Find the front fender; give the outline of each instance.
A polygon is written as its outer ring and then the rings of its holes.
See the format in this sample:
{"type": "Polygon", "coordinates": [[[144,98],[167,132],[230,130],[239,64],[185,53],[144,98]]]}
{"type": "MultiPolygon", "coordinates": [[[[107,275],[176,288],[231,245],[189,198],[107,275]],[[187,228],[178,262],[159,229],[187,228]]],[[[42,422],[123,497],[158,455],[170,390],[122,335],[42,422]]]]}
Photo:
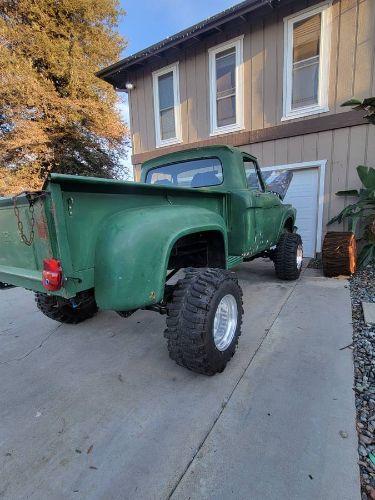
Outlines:
{"type": "Polygon", "coordinates": [[[227,253],[227,243],[225,223],[223,219],[219,214],[203,208],[188,206],[157,206],[125,210],[115,214],[105,220],[98,237],[95,255],[95,268],[94,283],[96,300],[100,308],[123,311],[139,308],[159,302],[163,298],[166,273],[170,253],[174,244],[180,237],[193,233],[206,230],[216,230],[222,233],[227,253]]]}
{"type": "Polygon", "coordinates": [[[296,209],[289,204],[285,204],[287,205],[283,205],[284,211],[283,209],[283,214],[280,227],[277,241],[279,240],[284,230],[285,225],[288,219],[292,219],[293,221],[293,225],[295,224],[296,218],[296,209]]]}

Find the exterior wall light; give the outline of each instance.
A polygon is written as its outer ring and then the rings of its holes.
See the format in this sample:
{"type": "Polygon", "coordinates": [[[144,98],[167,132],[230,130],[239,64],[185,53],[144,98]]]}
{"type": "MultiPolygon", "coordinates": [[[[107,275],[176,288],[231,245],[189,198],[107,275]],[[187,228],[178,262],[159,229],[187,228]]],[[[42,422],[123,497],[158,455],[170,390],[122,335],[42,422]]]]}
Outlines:
{"type": "Polygon", "coordinates": [[[133,83],[129,82],[128,81],[125,85],[126,90],[130,91],[133,90],[134,90],[135,86],[133,83]]]}

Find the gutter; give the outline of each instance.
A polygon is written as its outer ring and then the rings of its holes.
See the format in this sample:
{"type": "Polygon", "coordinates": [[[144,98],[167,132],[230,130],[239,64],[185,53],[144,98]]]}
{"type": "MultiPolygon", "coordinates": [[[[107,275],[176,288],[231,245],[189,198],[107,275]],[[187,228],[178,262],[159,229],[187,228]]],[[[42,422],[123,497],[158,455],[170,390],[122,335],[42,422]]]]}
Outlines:
{"type": "MultiPolygon", "coordinates": [[[[218,31],[220,26],[237,18],[265,7],[273,9],[279,6],[282,0],[245,0],[245,1],[194,25],[153,45],[97,72],[96,75],[109,83],[113,84],[110,77],[117,74],[145,61],[151,57],[173,48],[186,41],[192,39],[200,40],[199,36],[211,30],[217,29],[218,31]]],[[[282,3],[289,3],[296,0],[286,0],[282,3]]]]}

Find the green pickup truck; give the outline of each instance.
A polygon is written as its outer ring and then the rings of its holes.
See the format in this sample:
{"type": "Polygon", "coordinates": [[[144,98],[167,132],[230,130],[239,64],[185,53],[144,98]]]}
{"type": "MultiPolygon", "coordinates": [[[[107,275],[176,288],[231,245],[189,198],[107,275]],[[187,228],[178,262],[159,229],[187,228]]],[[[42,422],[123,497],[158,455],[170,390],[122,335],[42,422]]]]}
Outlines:
{"type": "Polygon", "coordinates": [[[100,309],[114,310],[125,318],[138,309],[149,309],[167,315],[167,326],[165,331],[170,357],[183,367],[208,375],[222,372],[235,351],[240,334],[243,310],[241,289],[232,268],[241,263],[259,257],[268,257],[273,260],[278,278],[288,280],[298,279],[302,263],[302,240],[295,230],[296,211],[292,206],[282,204],[281,199],[290,182],[289,171],[265,182],[255,157],[235,148],[224,146],[209,146],[170,154],[145,162],[142,166],[140,183],[85,177],[51,174],[42,191],[25,193],[16,197],[0,199],[0,282],[35,291],[37,307],[47,316],[62,323],[77,323],[91,317],[100,309]],[[179,278],[172,276],[179,271],[183,276],[179,278]]]}

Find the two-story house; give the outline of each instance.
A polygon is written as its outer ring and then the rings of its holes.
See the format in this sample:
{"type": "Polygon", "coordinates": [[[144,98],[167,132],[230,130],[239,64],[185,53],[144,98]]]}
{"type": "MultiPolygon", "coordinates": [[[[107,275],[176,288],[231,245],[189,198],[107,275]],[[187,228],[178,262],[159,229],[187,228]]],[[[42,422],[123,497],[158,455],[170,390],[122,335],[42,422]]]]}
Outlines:
{"type": "Polygon", "coordinates": [[[286,200],[298,209],[297,223],[304,241],[305,254],[311,256],[320,251],[327,221],[343,207],[347,200],[335,196],[336,191],[358,185],[355,167],[359,164],[375,164],[375,127],[366,123],[363,113],[339,106],[352,97],[363,98],[375,95],[374,61],[375,45],[375,0],[338,0],[319,2],[312,0],[247,0],[100,71],[99,76],[117,88],[128,91],[129,95],[133,154],[132,159],[137,180],[141,163],[152,157],[181,149],[211,144],[225,144],[238,146],[256,156],[263,169],[292,169],[293,178],[286,200]]]}

